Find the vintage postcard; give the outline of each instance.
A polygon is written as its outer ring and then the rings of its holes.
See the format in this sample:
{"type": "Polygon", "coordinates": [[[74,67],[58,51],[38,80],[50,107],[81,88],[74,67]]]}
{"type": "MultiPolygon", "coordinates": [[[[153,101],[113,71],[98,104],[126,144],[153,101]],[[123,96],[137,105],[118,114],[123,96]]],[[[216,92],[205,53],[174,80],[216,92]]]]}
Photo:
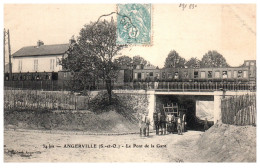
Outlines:
{"type": "Polygon", "coordinates": [[[4,87],[3,119],[4,123],[4,162],[163,162],[170,163],[189,162],[256,162],[256,12],[256,4],[203,4],[189,3],[169,4],[119,3],[117,4],[4,4],[4,33],[3,37],[4,87]]]}

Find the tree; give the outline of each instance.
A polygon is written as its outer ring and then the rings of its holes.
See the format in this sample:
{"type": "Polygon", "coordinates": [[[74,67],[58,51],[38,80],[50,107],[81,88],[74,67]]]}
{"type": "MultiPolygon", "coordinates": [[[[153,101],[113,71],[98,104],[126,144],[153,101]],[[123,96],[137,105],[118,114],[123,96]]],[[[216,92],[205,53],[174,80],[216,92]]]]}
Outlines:
{"type": "Polygon", "coordinates": [[[133,59],[133,66],[140,65],[141,64],[145,66],[147,65],[148,61],[147,61],[142,57],[138,55],[136,56],[134,56],[133,59]]]}
{"type": "Polygon", "coordinates": [[[117,63],[120,68],[124,68],[131,69],[133,65],[133,59],[131,57],[127,56],[123,55],[125,56],[117,57],[119,58],[115,59],[115,63],[117,63]]]}
{"type": "Polygon", "coordinates": [[[185,63],[185,66],[188,68],[195,68],[199,66],[201,61],[198,59],[194,57],[191,57],[193,58],[189,58],[191,59],[185,63]]]}
{"type": "Polygon", "coordinates": [[[214,51],[208,51],[208,53],[204,54],[203,58],[202,58],[200,66],[203,68],[218,67],[230,67],[227,63],[225,58],[219,53],[217,51],[213,50],[214,51]]]}
{"type": "Polygon", "coordinates": [[[77,44],[73,37],[70,47],[66,53],[68,55],[62,59],[60,63],[62,66],[64,70],[68,70],[69,71],[73,74],[72,77],[69,82],[70,88],[73,91],[79,91],[84,90],[84,92],[87,88],[86,87],[90,86],[90,83],[94,81],[96,76],[94,72],[93,66],[93,62],[94,58],[93,57],[84,55],[82,50],[78,43],[77,44]]]}
{"type": "Polygon", "coordinates": [[[165,61],[164,68],[185,68],[185,64],[186,60],[184,58],[180,57],[178,53],[174,50],[172,50],[168,55],[168,56],[165,61]]]}
{"type": "Polygon", "coordinates": [[[74,74],[82,81],[88,81],[93,79],[97,80],[97,78],[102,80],[106,85],[106,89],[108,93],[109,99],[109,103],[111,104],[113,84],[112,80],[113,81],[117,76],[119,68],[115,62],[114,63],[114,58],[119,51],[125,47],[124,45],[116,45],[116,24],[112,18],[110,22],[106,20],[97,22],[92,22],[89,24],[84,26],[80,31],[79,36],[76,43],[76,47],[69,51],[68,55],[68,59],[62,61],[69,70],[81,72],[74,74]]]}
{"type": "Polygon", "coordinates": [[[144,59],[143,57],[139,56],[134,56],[133,59],[128,56],[120,56],[122,57],[117,57],[119,58],[115,59],[115,61],[119,67],[123,68],[124,70],[125,68],[130,69],[136,67],[136,66],[141,64],[145,66],[153,66],[150,62],[144,59]]]}

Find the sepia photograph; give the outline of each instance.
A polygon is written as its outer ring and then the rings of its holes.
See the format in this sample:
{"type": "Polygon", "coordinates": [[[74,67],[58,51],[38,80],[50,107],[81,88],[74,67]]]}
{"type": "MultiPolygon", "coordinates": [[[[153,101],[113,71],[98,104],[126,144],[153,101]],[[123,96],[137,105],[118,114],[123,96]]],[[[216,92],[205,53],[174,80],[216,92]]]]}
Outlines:
{"type": "Polygon", "coordinates": [[[51,163],[64,162],[104,163],[125,162],[149,163],[153,162],[160,163],[257,163],[256,129],[257,125],[256,108],[256,82],[257,78],[256,43],[256,4],[227,4],[176,3],[166,4],[151,3],[75,4],[7,4],[3,5],[3,99],[3,159],[4,163],[31,162],[51,163]]]}

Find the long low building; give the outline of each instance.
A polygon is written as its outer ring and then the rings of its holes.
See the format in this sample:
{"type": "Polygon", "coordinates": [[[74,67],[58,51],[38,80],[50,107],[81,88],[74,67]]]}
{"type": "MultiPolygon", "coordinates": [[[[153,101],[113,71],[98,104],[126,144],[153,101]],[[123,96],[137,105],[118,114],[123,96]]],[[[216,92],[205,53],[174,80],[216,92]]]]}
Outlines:
{"type": "Polygon", "coordinates": [[[38,41],[36,46],[31,46],[23,47],[16,52],[12,55],[12,71],[13,73],[34,72],[57,72],[62,70],[62,66],[58,63],[62,58],[66,56],[66,53],[69,48],[70,44],[69,43],[65,44],[44,45],[43,41],[38,41]]]}

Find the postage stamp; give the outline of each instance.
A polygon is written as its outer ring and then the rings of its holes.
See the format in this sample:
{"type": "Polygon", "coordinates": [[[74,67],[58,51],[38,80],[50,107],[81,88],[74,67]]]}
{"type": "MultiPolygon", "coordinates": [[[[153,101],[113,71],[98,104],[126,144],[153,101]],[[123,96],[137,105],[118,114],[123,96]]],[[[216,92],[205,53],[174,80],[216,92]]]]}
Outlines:
{"type": "Polygon", "coordinates": [[[117,18],[117,44],[127,44],[144,45],[151,44],[151,4],[117,4],[117,9],[118,13],[117,18]]]}

